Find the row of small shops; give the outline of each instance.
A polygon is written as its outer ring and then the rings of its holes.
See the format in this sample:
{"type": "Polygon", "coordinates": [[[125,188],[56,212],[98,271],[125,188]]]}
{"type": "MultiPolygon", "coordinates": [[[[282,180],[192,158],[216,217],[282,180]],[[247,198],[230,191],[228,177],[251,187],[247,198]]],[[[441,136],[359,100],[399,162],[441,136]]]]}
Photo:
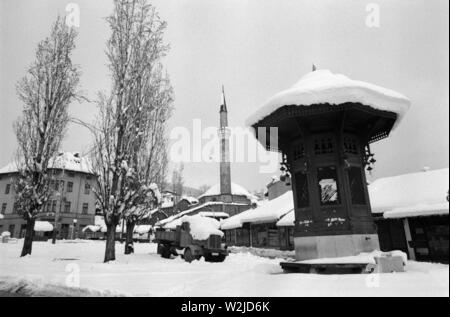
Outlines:
{"type": "MultiPolygon", "coordinates": [[[[448,263],[449,255],[449,205],[448,201],[449,175],[449,169],[447,168],[378,179],[369,186],[372,210],[382,251],[401,250],[407,253],[410,259],[448,263]]],[[[255,209],[248,210],[222,221],[221,228],[225,233],[226,242],[230,245],[294,250],[294,228],[295,216],[292,192],[289,190],[255,209]]]]}

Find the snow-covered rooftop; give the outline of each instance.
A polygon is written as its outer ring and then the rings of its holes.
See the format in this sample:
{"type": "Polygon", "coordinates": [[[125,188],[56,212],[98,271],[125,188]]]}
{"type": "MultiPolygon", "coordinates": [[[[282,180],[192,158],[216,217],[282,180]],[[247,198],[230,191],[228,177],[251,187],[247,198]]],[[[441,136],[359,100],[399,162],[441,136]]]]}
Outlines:
{"type": "Polygon", "coordinates": [[[197,198],[190,196],[182,196],[180,200],[181,202],[181,200],[185,200],[190,204],[198,204],[199,202],[197,198]]]}
{"type": "MultiPolygon", "coordinates": [[[[246,196],[249,200],[253,200],[257,198],[256,197],[250,193],[250,192],[240,185],[235,183],[231,183],[231,193],[232,195],[241,196],[246,196]]],[[[217,183],[211,187],[204,193],[200,196],[198,197],[199,199],[203,197],[212,196],[216,196],[221,194],[220,189],[220,183],[217,183]]]]}
{"type": "Polygon", "coordinates": [[[360,103],[374,109],[393,112],[399,115],[396,124],[397,126],[409,108],[410,104],[409,99],[399,93],[376,85],[361,81],[353,80],[341,74],[334,74],[328,70],[316,70],[305,75],[294,85],[290,88],[280,92],[271,97],[268,101],[246,120],[247,126],[252,126],[282,107],[288,105],[309,106],[317,104],[324,104],[337,105],[350,102],[360,103]]]}
{"type": "Polygon", "coordinates": [[[283,216],[289,212],[294,209],[293,199],[293,195],[292,191],[287,191],[287,192],[278,197],[274,199],[269,201],[261,206],[251,210],[249,210],[246,214],[242,216],[241,220],[243,223],[248,222],[252,222],[256,223],[261,222],[267,222],[276,221],[283,216]]]}
{"type": "Polygon", "coordinates": [[[438,214],[449,214],[449,205],[446,199],[449,188],[449,168],[443,169],[425,171],[378,179],[369,185],[369,192],[371,203],[373,213],[383,213],[386,218],[394,218],[438,214]]]}
{"type": "Polygon", "coordinates": [[[295,217],[295,213],[294,210],[292,210],[280,219],[276,224],[276,226],[280,227],[293,226],[294,226],[295,217]]]}
{"type": "Polygon", "coordinates": [[[247,204],[235,203],[226,203],[215,201],[211,201],[203,204],[197,205],[189,209],[183,211],[179,213],[159,221],[154,225],[166,228],[174,228],[181,223],[177,222],[174,222],[179,219],[185,215],[188,215],[200,209],[211,206],[216,205],[223,205],[221,204],[229,205],[244,206],[247,204]]]}
{"type": "MultiPolygon", "coordinates": [[[[80,156],[77,152],[63,152],[49,160],[48,168],[60,169],[64,169],[68,171],[87,173],[92,174],[92,166],[90,161],[88,157],[84,157],[80,156]]],[[[0,169],[0,174],[13,173],[18,172],[17,163],[15,162],[11,162],[0,169]]]]}
{"type": "Polygon", "coordinates": [[[293,197],[292,191],[288,191],[282,195],[272,200],[268,201],[259,207],[252,209],[247,210],[222,221],[221,226],[222,229],[227,230],[233,229],[241,227],[243,223],[247,222],[254,223],[260,223],[271,222],[276,221],[286,214],[290,212],[294,208],[293,197]]]}

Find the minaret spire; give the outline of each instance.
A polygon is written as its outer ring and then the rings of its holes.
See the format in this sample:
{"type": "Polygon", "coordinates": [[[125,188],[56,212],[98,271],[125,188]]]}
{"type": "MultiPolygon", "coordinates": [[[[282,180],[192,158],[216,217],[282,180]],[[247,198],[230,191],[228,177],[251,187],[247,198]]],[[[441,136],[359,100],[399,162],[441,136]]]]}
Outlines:
{"type": "Polygon", "coordinates": [[[224,87],[222,84],[222,101],[220,109],[220,112],[227,112],[226,101],[225,96],[224,87]]]}
{"type": "Polygon", "coordinates": [[[228,115],[224,90],[224,86],[222,84],[222,100],[220,108],[220,159],[220,189],[221,195],[226,195],[221,198],[224,200],[232,200],[231,194],[231,174],[230,163],[229,142],[228,119],[228,115]]]}

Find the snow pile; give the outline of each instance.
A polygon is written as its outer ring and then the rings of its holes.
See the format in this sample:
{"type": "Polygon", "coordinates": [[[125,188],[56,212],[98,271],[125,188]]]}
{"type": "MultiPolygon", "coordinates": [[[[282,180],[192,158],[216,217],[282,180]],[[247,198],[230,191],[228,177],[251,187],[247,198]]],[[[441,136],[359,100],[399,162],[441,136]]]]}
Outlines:
{"type": "Polygon", "coordinates": [[[0,219],[3,219],[4,217],[4,215],[0,213],[0,219]]]}
{"type": "Polygon", "coordinates": [[[295,226],[294,225],[295,218],[295,214],[294,210],[292,210],[280,219],[276,224],[276,226],[281,227],[295,226]]]}
{"type": "Polygon", "coordinates": [[[398,256],[402,258],[403,264],[406,265],[408,260],[406,254],[402,251],[396,250],[388,252],[384,252],[378,250],[368,253],[360,253],[359,255],[342,257],[330,258],[324,258],[308,260],[301,261],[297,261],[298,263],[313,264],[326,264],[330,263],[339,264],[350,264],[348,263],[355,264],[376,264],[375,257],[394,257],[398,256]]]}
{"type": "Polygon", "coordinates": [[[53,231],[53,226],[50,222],[46,221],[37,221],[35,222],[34,231],[37,232],[46,232],[53,231]]]}
{"type": "Polygon", "coordinates": [[[145,234],[149,232],[151,230],[152,226],[150,225],[137,225],[134,230],[135,233],[140,234],[145,234]]]}
{"type": "Polygon", "coordinates": [[[291,260],[295,258],[295,251],[291,250],[283,250],[263,248],[250,247],[240,246],[229,246],[228,249],[231,253],[248,253],[261,257],[273,259],[282,259],[291,260]]]}
{"type": "Polygon", "coordinates": [[[4,237],[10,237],[11,235],[12,234],[8,231],[3,231],[1,234],[2,239],[4,237]]]}
{"type": "Polygon", "coordinates": [[[116,292],[104,291],[104,292],[82,288],[77,288],[47,283],[41,279],[36,279],[12,278],[10,277],[0,281],[0,292],[4,292],[8,294],[13,294],[19,296],[42,297],[101,297],[124,296],[116,292]]]}
{"type": "Polygon", "coordinates": [[[292,87],[278,93],[271,98],[257,111],[246,120],[246,124],[251,127],[280,108],[286,105],[311,106],[317,104],[324,104],[337,105],[350,102],[359,103],[377,110],[395,112],[398,115],[397,126],[411,105],[409,99],[397,92],[365,82],[350,79],[344,75],[338,74],[334,74],[328,70],[316,70],[305,75],[292,87]]]}
{"type": "MultiPolygon", "coordinates": [[[[231,194],[233,195],[240,196],[244,196],[251,200],[257,199],[257,197],[256,197],[249,192],[243,187],[237,184],[233,183],[231,183],[231,194]]],[[[216,196],[221,194],[220,189],[220,183],[217,184],[211,187],[205,193],[200,196],[199,195],[199,199],[203,197],[212,196],[216,196]]]]}
{"type": "Polygon", "coordinates": [[[193,216],[185,216],[181,218],[181,222],[184,223],[186,222],[189,223],[190,233],[195,240],[204,240],[208,239],[212,235],[218,235],[221,237],[224,235],[222,231],[219,230],[220,224],[216,219],[211,218],[207,217],[203,217],[199,215],[195,215],[193,216]]]}
{"type": "Polygon", "coordinates": [[[106,242],[89,240],[85,243],[64,243],[58,240],[55,245],[47,243],[38,243],[33,246],[33,252],[31,256],[19,258],[22,243],[14,244],[0,243],[0,293],[42,296],[79,296],[116,295],[178,297],[278,297],[347,296],[369,297],[382,296],[449,296],[449,265],[408,261],[403,274],[356,274],[334,275],[304,274],[283,274],[279,263],[283,260],[256,256],[247,252],[231,253],[223,263],[208,263],[202,259],[189,264],[179,257],[169,260],[162,258],[157,253],[157,243],[143,243],[135,244],[135,253],[131,255],[123,255],[123,245],[116,243],[116,260],[112,263],[102,263],[106,242]],[[80,279],[76,279],[76,272],[80,272],[80,279]],[[78,287],[68,287],[78,282],[78,287]],[[65,260],[54,260],[56,256],[65,260]]]}
{"type": "Polygon", "coordinates": [[[82,229],[82,232],[85,232],[89,230],[89,231],[94,232],[94,233],[99,231],[102,228],[99,226],[92,225],[88,225],[82,229]]]}
{"type": "Polygon", "coordinates": [[[373,213],[384,213],[385,217],[394,218],[438,214],[449,214],[449,205],[447,201],[447,197],[449,188],[449,168],[439,169],[440,170],[427,171],[377,179],[373,183],[368,186],[371,203],[373,213]]]}

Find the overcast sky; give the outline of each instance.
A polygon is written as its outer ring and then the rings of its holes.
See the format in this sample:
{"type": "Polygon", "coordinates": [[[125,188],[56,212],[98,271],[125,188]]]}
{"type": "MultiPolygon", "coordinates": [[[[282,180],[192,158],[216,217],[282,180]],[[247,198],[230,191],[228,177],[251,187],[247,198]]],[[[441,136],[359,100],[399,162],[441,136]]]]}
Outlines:
{"type": "MultiPolygon", "coordinates": [[[[169,126],[191,128],[193,119],[202,119],[202,126],[217,126],[221,85],[225,84],[230,126],[243,126],[245,119],[272,95],[291,86],[302,76],[311,70],[311,64],[315,63],[319,69],[326,69],[401,92],[412,100],[412,106],[401,125],[386,139],[373,146],[377,161],[373,175],[374,178],[417,171],[425,167],[440,168],[449,166],[448,18],[448,0],[335,1],[263,0],[161,0],[152,2],[169,25],[164,39],[172,46],[165,61],[175,92],[175,110],[169,126]],[[380,5],[380,27],[369,28],[365,23],[367,17],[366,6],[371,2],[380,5]]],[[[33,60],[37,43],[46,36],[58,12],[64,14],[67,3],[77,3],[81,9],[79,34],[73,58],[82,68],[82,88],[86,95],[93,99],[97,91],[109,88],[104,50],[109,31],[104,19],[112,10],[112,0],[91,1],[33,0],[0,0],[0,166],[10,161],[17,146],[11,124],[23,109],[15,91],[15,84],[25,73],[25,69],[33,60]]],[[[232,165],[232,180],[252,190],[262,188],[272,175],[260,173],[257,163],[237,163],[232,165]]],[[[214,163],[185,163],[185,180],[188,185],[197,186],[218,183],[218,166],[214,163]]],[[[81,126],[71,125],[62,148],[67,151],[88,151],[90,147],[90,132],[81,126]]],[[[89,122],[96,113],[95,105],[87,103],[70,105],[70,115],[89,122]]]]}

